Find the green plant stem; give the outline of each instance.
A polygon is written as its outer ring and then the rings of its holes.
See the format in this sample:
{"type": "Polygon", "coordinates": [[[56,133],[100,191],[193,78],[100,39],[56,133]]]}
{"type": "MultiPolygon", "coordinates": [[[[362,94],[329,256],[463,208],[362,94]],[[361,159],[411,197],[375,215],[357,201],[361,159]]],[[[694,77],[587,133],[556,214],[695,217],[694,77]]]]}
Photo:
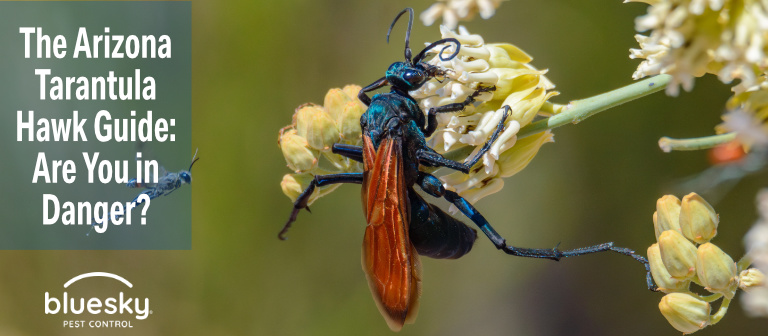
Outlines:
{"type": "Polygon", "coordinates": [[[737,263],[737,267],[739,272],[745,270],[749,268],[752,263],[752,262],[751,258],[747,255],[744,255],[737,263]]]}
{"type": "Polygon", "coordinates": [[[663,90],[671,80],[671,76],[664,74],[645,79],[624,87],[588,98],[573,101],[566,106],[563,111],[551,117],[527,125],[520,130],[517,134],[518,138],[522,138],[571,123],[576,124],[591,116],[603,111],[622,104],[651,94],[663,90]]]}
{"type": "Polygon", "coordinates": [[[666,137],[659,138],[659,147],[665,152],[670,152],[674,150],[679,151],[691,151],[711,148],[721,144],[729,142],[735,139],[736,135],[735,133],[726,133],[724,134],[686,139],[677,139],[666,137]]]}
{"type": "Polygon", "coordinates": [[[711,317],[709,325],[713,325],[717,323],[723,318],[727,311],[730,303],[731,299],[724,298],[717,312],[713,315],[711,317]]]}
{"type": "Polygon", "coordinates": [[[691,292],[689,292],[689,294],[703,301],[709,302],[713,302],[723,297],[723,294],[718,293],[705,296],[702,296],[698,294],[691,292]]]}

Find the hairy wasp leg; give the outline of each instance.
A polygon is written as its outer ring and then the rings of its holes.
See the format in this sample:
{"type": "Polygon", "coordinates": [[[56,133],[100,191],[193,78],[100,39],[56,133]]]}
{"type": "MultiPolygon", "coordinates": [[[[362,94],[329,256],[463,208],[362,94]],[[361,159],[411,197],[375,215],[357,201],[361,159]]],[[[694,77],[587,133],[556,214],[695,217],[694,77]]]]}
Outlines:
{"type": "Polygon", "coordinates": [[[363,162],[362,146],[357,146],[337,143],[332,146],[332,151],[334,154],[338,154],[358,162],[363,162]]]}
{"type": "Polygon", "coordinates": [[[505,109],[504,114],[498,124],[496,129],[476,155],[467,162],[462,163],[444,158],[441,154],[435,152],[428,148],[428,150],[421,149],[417,151],[417,156],[421,163],[427,166],[441,166],[460,171],[468,174],[470,170],[482,157],[491,147],[503,130],[505,121],[510,114],[511,107],[507,106],[504,106],[505,109]]]}
{"type": "Polygon", "coordinates": [[[493,229],[488,221],[467,201],[455,192],[445,189],[444,198],[453,204],[466,216],[479,227],[497,248],[510,255],[531,258],[542,258],[558,261],[562,258],[572,257],[601,252],[611,251],[631,257],[644,265],[646,272],[646,282],[649,290],[654,291],[658,289],[652,279],[648,260],[631,249],[618,247],[614,246],[612,242],[586,247],[569,250],[559,250],[557,247],[550,249],[520,248],[506,245],[505,239],[493,229]]]}
{"type": "Polygon", "coordinates": [[[373,83],[361,89],[361,90],[358,94],[358,99],[362,101],[366,106],[369,106],[371,102],[371,98],[366,95],[366,92],[374,91],[380,88],[389,84],[389,83],[386,79],[386,77],[382,77],[373,83]]]}
{"type": "Polygon", "coordinates": [[[320,187],[332,184],[345,183],[351,183],[362,184],[363,180],[363,173],[341,173],[343,174],[316,175],[310,184],[299,196],[295,202],[294,207],[288,220],[278,235],[278,239],[285,240],[284,234],[286,233],[296,219],[298,214],[301,209],[307,208],[307,204],[309,199],[316,187],[320,187]]]}
{"type": "Polygon", "coordinates": [[[490,86],[488,87],[480,87],[472,94],[467,97],[464,102],[458,103],[454,103],[430,108],[427,114],[427,124],[423,132],[425,137],[430,137],[438,127],[436,116],[437,113],[457,112],[463,110],[468,105],[474,102],[477,97],[482,93],[496,90],[496,86],[490,86]]]}

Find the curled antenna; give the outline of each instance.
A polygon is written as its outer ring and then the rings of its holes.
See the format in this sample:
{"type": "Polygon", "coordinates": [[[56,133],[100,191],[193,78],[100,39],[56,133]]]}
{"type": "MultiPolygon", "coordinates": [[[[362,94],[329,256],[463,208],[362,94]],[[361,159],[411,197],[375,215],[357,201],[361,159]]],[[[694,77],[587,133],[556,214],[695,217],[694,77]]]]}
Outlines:
{"type": "Polygon", "coordinates": [[[391,24],[387,33],[387,43],[389,43],[389,38],[392,30],[394,26],[397,21],[404,13],[409,12],[409,20],[408,27],[406,32],[405,47],[405,56],[406,62],[413,64],[411,61],[412,52],[409,46],[411,30],[413,23],[414,12],[412,8],[406,8],[397,15],[391,24]]]}
{"type": "Polygon", "coordinates": [[[189,167],[190,168],[186,171],[191,171],[191,169],[195,162],[199,160],[199,158],[196,158],[196,156],[198,152],[199,148],[197,148],[195,153],[193,157],[193,160],[189,167]]]}
{"type": "Polygon", "coordinates": [[[442,39],[432,43],[425,48],[420,52],[416,56],[413,60],[414,64],[419,62],[425,57],[427,52],[436,46],[445,43],[453,43],[456,45],[456,49],[451,55],[446,58],[443,57],[443,52],[450,46],[446,46],[442,48],[439,54],[439,58],[444,61],[448,61],[454,58],[458,55],[460,48],[461,44],[457,39],[453,38],[445,38],[447,39],[442,39]]]}

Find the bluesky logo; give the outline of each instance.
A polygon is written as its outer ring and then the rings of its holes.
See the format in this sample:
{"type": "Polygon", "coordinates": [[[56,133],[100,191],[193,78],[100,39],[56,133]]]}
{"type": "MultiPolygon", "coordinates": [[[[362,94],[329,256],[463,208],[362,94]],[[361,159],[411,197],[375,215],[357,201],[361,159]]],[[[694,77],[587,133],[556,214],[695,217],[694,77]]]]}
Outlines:
{"type": "MultiPolygon", "coordinates": [[[[122,290],[116,297],[99,298],[95,297],[86,298],[82,297],[70,297],[67,291],[64,291],[60,299],[52,295],[48,292],[45,292],[45,314],[73,314],[78,315],[87,313],[92,315],[109,314],[107,315],[121,314],[130,314],[139,320],[144,320],[151,314],[149,298],[128,297],[122,290]]],[[[119,281],[129,288],[133,288],[133,284],[124,278],[115,274],[103,272],[91,272],[75,276],[63,285],[64,289],[81,280],[93,277],[104,277],[113,279],[119,281]]],[[[92,323],[100,321],[89,321],[92,323]]]]}

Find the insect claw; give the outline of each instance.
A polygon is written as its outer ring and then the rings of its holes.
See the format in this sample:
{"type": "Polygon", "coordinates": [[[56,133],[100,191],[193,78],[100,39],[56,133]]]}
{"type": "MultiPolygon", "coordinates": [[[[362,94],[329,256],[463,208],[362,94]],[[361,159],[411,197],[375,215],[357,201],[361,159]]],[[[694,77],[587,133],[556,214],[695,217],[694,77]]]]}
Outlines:
{"type": "Polygon", "coordinates": [[[311,213],[311,211],[309,207],[308,206],[304,208],[308,211],[307,212],[311,213]]]}

